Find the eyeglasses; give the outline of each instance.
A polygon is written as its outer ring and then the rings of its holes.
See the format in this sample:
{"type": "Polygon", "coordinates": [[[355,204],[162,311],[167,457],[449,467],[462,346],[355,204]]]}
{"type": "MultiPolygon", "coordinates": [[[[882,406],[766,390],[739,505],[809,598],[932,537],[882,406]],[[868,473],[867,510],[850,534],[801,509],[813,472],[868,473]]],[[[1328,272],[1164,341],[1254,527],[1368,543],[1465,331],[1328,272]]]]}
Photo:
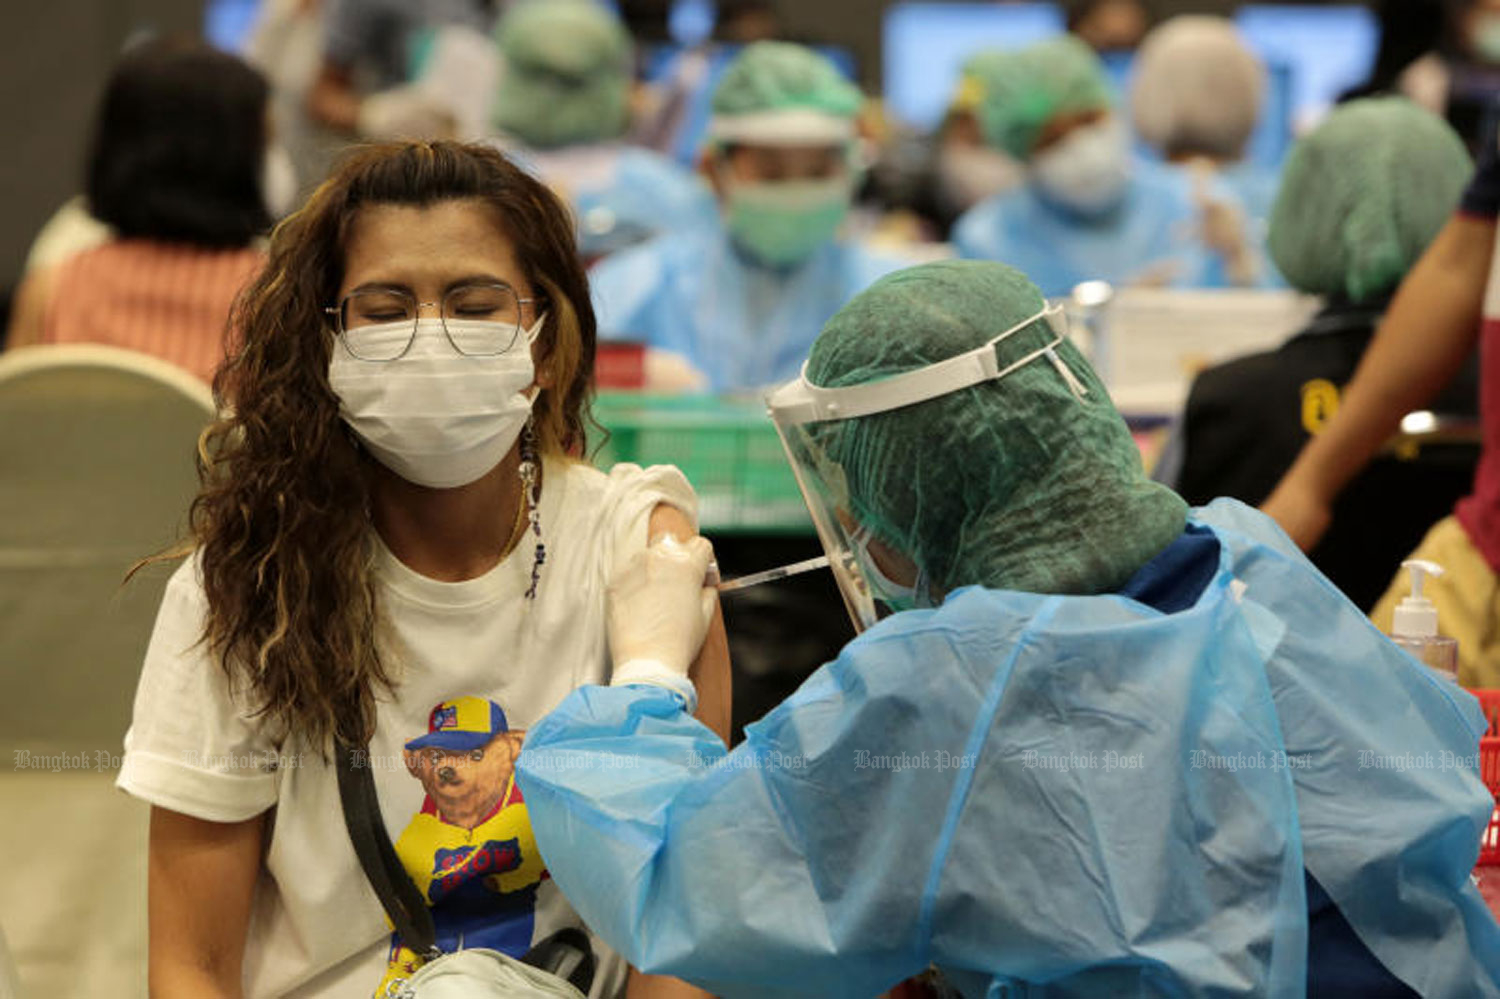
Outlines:
{"type": "Polygon", "coordinates": [[[449,289],[438,303],[419,303],[414,295],[401,289],[364,289],[348,295],[337,305],[323,310],[333,318],[336,334],[354,357],[369,361],[393,361],[407,353],[415,337],[420,307],[440,306],[440,320],[448,341],[458,353],[468,356],[491,356],[506,353],[515,346],[523,327],[522,306],[539,302],[539,297],[520,298],[514,289],[502,283],[481,282],[458,285],[449,289]]]}

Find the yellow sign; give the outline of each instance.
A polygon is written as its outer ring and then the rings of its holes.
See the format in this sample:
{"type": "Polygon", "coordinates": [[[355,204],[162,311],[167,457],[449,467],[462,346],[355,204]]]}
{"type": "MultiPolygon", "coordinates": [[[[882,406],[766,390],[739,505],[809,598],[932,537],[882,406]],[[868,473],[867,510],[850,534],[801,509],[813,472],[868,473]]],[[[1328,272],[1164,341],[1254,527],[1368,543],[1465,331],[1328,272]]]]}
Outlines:
{"type": "Polygon", "coordinates": [[[1302,425],[1307,432],[1312,435],[1318,434],[1337,412],[1340,401],[1340,393],[1338,387],[1326,379],[1314,379],[1303,384],[1301,390],[1302,410],[1302,425]]]}

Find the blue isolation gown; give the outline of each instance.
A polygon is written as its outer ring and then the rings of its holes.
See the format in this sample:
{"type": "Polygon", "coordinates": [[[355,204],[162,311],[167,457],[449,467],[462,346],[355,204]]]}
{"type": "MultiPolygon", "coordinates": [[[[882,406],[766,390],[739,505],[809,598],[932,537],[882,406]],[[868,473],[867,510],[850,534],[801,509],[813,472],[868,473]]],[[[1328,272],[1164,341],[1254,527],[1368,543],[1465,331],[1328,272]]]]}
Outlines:
{"type": "Polygon", "coordinates": [[[1185,288],[1214,286],[1213,262],[1199,239],[1199,211],[1181,172],[1162,164],[1137,159],[1122,201],[1115,209],[1096,217],[1083,217],[1051,201],[1032,182],[982,201],[963,215],[955,225],[951,237],[961,257],[999,261],[1023,271],[1049,298],[1067,295],[1080,281],[1103,280],[1122,287],[1138,284],[1185,288]]]}
{"type": "Polygon", "coordinates": [[[698,175],[659,153],[616,142],[568,146],[550,151],[507,146],[506,152],[568,200],[577,218],[580,253],[593,260],[662,234],[686,231],[716,223],[718,207],[711,191],[698,175]]]}
{"type": "MultiPolygon", "coordinates": [[[[1256,164],[1241,161],[1212,171],[1206,192],[1211,198],[1241,215],[1244,239],[1257,267],[1252,281],[1240,283],[1233,280],[1226,269],[1222,255],[1197,246],[1184,258],[1188,266],[1173,282],[1173,287],[1222,288],[1241,286],[1255,288],[1284,288],[1285,282],[1271,261],[1266,246],[1270,215],[1277,190],[1278,178],[1275,173],[1256,164]]],[[[1189,168],[1171,164],[1157,166],[1190,198],[1196,198],[1198,182],[1189,168]]],[[[1190,227],[1187,233],[1198,231],[1190,227]]]]}
{"type": "Polygon", "coordinates": [[[1500,930],[1468,878],[1493,801],[1473,770],[1482,721],[1475,699],[1399,651],[1317,572],[1265,516],[1227,499],[1193,513],[1219,542],[1218,571],[1186,609],[1167,614],[1123,596],[1065,597],[964,587],[938,608],[895,614],[853,641],[729,751],[665,689],[581,687],[530,732],[517,770],[538,842],[553,877],[590,926],[644,971],[677,975],[724,996],[870,997],[934,963],[965,996],[1303,996],[1308,981],[1308,881],[1327,894],[1375,957],[1423,997],[1500,996],[1500,930]]]}
{"type": "Polygon", "coordinates": [[[822,326],[849,300],[885,274],[915,262],[881,253],[849,241],[829,241],[798,267],[775,270],[751,261],[734,246],[722,225],[717,224],[666,236],[607,258],[593,270],[590,279],[602,339],[636,340],[683,355],[707,377],[713,392],[750,391],[781,383],[796,376],[822,326]]]}

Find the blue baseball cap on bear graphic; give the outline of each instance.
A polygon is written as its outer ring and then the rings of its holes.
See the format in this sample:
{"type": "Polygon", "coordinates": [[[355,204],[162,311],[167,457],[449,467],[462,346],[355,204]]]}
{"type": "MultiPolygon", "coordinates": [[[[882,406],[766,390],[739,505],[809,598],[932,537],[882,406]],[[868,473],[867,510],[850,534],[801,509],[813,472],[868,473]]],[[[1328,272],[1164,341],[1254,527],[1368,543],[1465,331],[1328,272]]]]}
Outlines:
{"type": "Polygon", "coordinates": [[[428,733],[406,743],[405,748],[412,751],[433,747],[450,751],[462,752],[483,748],[498,734],[509,731],[504,711],[496,704],[484,698],[465,696],[442,702],[433,708],[429,716],[428,733]]]}

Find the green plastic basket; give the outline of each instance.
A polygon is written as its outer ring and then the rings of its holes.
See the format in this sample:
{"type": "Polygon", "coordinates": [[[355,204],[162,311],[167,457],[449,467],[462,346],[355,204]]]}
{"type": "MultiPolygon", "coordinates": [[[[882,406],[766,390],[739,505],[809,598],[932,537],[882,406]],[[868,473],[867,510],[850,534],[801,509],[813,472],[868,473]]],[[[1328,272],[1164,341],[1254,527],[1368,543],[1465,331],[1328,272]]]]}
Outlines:
{"type": "Polygon", "coordinates": [[[711,533],[813,534],[813,527],[804,502],[763,402],[702,396],[659,396],[629,392],[600,392],[594,400],[594,415],[611,434],[593,460],[602,469],[619,462],[677,465],[687,477],[699,496],[701,530],[711,533]]]}

